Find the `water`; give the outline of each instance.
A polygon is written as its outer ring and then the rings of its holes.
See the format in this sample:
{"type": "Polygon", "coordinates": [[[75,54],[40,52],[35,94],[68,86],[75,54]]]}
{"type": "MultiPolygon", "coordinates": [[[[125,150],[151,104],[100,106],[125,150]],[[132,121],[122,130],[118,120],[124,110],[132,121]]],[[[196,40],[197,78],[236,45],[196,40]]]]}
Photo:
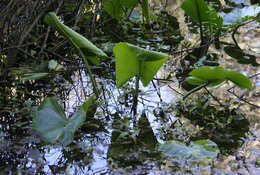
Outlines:
{"type": "MultiPolygon", "coordinates": [[[[96,75],[96,81],[101,82],[98,89],[103,89],[102,94],[107,100],[99,102],[99,108],[93,120],[87,120],[88,124],[79,130],[74,141],[69,147],[63,148],[56,146],[43,145],[35,134],[25,128],[22,134],[18,130],[13,131],[11,126],[8,122],[8,117],[12,116],[3,117],[0,124],[1,131],[0,135],[1,159],[0,170],[5,174],[14,174],[17,169],[26,174],[141,174],[256,174],[260,174],[260,109],[248,103],[260,106],[260,100],[259,96],[260,90],[260,68],[249,64],[243,65],[238,63],[223,51],[211,47],[210,52],[221,52],[221,65],[238,71],[248,76],[252,76],[251,80],[254,84],[252,91],[243,91],[237,88],[232,88],[233,84],[229,82],[210,90],[224,103],[231,101],[232,107],[240,106],[241,111],[246,117],[250,123],[249,130],[242,139],[242,146],[233,149],[227,154],[221,154],[213,165],[202,162],[195,164],[189,164],[184,161],[166,157],[155,151],[146,148],[152,146],[144,142],[145,147],[133,145],[133,139],[140,140],[133,135],[144,130],[137,127],[143,110],[145,110],[148,122],[146,130],[149,134],[151,142],[159,144],[171,139],[177,139],[183,141],[189,141],[191,137],[197,137],[203,128],[192,124],[191,120],[176,117],[176,112],[173,107],[175,102],[181,99],[185,91],[180,88],[174,75],[175,63],[180,60],[181,55],[174,55],[162,68],[153,81],[155,85],[151,83],[145,88],[141,84],[138,109],[138,116],[134,122],[131,112],[134,80],[130,82],[128,86],[123,89],[116,89],[113,72],[108,76],[112,79],[107,79],[96,75]],[[113,135],[117,134],[115,128],[125,132],[126,136],[114,144],[113,135]],[[243,96],[243,101],[227,91],[230,87],[238,97],[243,96]],[[94,127],[95,123],[103,128],[94,127]]],[[[80,106],[92,92],[90,79],[81,71],[82,78],[76,72],[72,78],[74,84],[68,86],[64,105],[67,116],[75,111],[76,107],[80,106]]],[[[236,36],[240,47],[256,57],[256,61],[259,63],[259,34],[259,24],[250,24],[239,29],[240,34],[236,36]]],[[[182,1],[169,1],[167,8],[177,19],[180,25],[182,35],[186,41],[195,44],[198,38],[197,34],[190,33],[184,19],[184,13],[179,7],[182,1]]],[[[225,25],[237,19],[233,15],[240,12],[242,16],[246,14],[256,14],[260,7],[254,8],[251,6],[242,8],[235,8],[230,14],[218,13],[224,16],[225,25]]],[[[137,38],[142,44],[146,42],[151,44],[154,49],[159,42],[163,42],[165,38],[158,37],[148,40],[137,38]]],[[[228,35],[220,38],[232,44],[232,38],[228,35]]],[[[169,49],[170,45],[161,45],[160,47],[165,50],[169,49]]],[[[180,46],[174,50],[182,49],[180,46]]],[[[219,105],[213,101],[216,106],[219,105]]]]}

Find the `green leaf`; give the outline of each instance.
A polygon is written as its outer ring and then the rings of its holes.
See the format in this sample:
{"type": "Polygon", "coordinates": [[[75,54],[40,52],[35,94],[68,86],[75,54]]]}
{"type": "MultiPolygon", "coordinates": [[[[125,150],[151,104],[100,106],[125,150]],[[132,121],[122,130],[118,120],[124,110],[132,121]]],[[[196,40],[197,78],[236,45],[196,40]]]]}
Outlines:
{"type": "Polygon", "coordinates": [[[193,19],[194,21],[210,28],[214,28],[216,31],[217,32],[221,29],[223,21],[223,19],[219,16],[218,15],[215,9],[211,7],[203,0],[184,0],[184,1],[181,6],[182,9],[184,9],[185,13],[193,19]]]}
{"type": "Polygon", "coordinates": [[[142,14],[145,19],[146,23],[149,24],[150,24],[150,13],[149,4],[148,0],[142,0],[142,14]]]}
{"type": "Polygon", "coordinates": [[[114,54],[116,58],[116,71],[117,87],[120,87],[130,79],[136,75],[140,76],[140,78],[144,86],[148,85],[149,83],[162,65],[168,58],[169,57],[165,54],[157,52],[146,50],[130,44],[123,42],[121,42],[116,45],[113,49],[114,54]]]}
{"type": "Polygon", "coordinates": [[[224,68],[216,66],[204,66],[200,67],[196,69],[195,69],[188,74],[194,77],[200,78],[200,79],[208,81],[212,81],[221,79],[225,79],[226,77],[226,70],[225,72],[224,68]]]}
{"type": "Polygon", "coordinates": [[[242,89],[246,88],[250,89],[252,88],[252,84],[249,78],[242,74],[232,70],[216,66],[215,67],[207,66],[203,66],[196,69],[195,69],[188,74],[192,76],[187,78],[188,83],[196,85],[202,84],[206,82],[210,83],[209,84],[209,86],[214,86],[219,84],[226,80],[230,80],[231,81],[236,85],[242,89]]]}
{"type": "Polygon", "coordinates": [[[193,142],[191,142],[189,146],[187,146],[183,143],[178,141],[171,140],[173,141],[169,141],[159,146],[159,150],[163,152],[165,155],[175,157],[184,160],[191,161],[191,162],[195,161],[206,160],[210,160],[216,158],[219,152],[220,152],[217,146],[213,141],[209,140],[200,140],[193,142]]]}
{"type": "Polygon", "coordinates": [[[168,58],[168,56],[165,56],[163,59],[154,61],[143,61],[141,62],[140,73],[140,78],[144,86],[147,86],[149,83],[153,78],[156,74],[157,72],[163,64],[168,58]]]}
{"type": "Polygon", "coordinates": [[[249,78],[242,74],[235,71],[229,70],[227,70],[227,79],[231,81],[235,84],[242,89],[246,88],[250,89],[252,88],[252,84],[249,78]]]}
{"type": "Polygon", "coordinates": [[[63,110],[56,100],[55,100],[51,98],[46,98],[38,108],[37,112],[34,114],[33,121],[33,128],[36,132],[42,139],[48,143],[54,144],[55,143],[59,143],[65,146],[69,145],[73,140],[74,134],[77,129],[82,125],[85,120],[89,104],[93,102],[93,98],[91,96],[89,101],[89,98],[76,113],[74,113],[70,119],[67,119],[63,110]]]}
{"type": "Polygon", "coordinates": [[[122,16],[123,15],[125,10],[134,8],[138,4],[137,1],[138,0],[102,0],[102,3],[104,7],[104,9],[109,15],[118,20],[120,20],[122,16]]]}
{"type": "Polygon", "coordinates": [[[29,80],[36,80],[40,79],[45,78],[50,74],[48,73],[28,73],[24,75],[23,75],[21,79],[22,80],[24,81],[29,80]]]}
{"type": "Polygon", "coordinates": [[[98,48],[92,43],[84,37],[67,26],[60,22],[60,21],[54,12],[49,12],[44,19],[45,23],[46,23],[56,30],[62,35],[71,41],[76,48],[80,48],[84,53],[87,57],[91,57],[90,61],[92,61],[92,63],[98,65],[96,64],[100,62],[97,60],[93,61],[93,56],[97,56],[103,58],[108,56],[102,51],[102,50],[98,48]]]}
{"type": "Polygon", "coordinates": [[[197,77],[191,76],[190,76],[186,78],[187,82],[192,85],[198,85],[208,82],[205,80],[201,79],[197,77]]]}
{"type": "Polygon", "coordinates": [[[140,63],[137,56],[134,53],[128,45],[127,43],[118,43],[113,49],[114,54],[116,58],[116,81],[118,89],[120,87],[130,79],[136,75],[140,74],[139,73],[139,67],[140,63]]]}

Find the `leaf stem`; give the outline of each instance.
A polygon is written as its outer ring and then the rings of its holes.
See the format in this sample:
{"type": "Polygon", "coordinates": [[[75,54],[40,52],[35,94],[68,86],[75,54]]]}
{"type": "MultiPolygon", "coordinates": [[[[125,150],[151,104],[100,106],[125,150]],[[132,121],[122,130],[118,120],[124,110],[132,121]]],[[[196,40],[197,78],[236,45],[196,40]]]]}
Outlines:
{"type": "Polygon", "coordinates": [[[99,93],[95,79],[89,66],[88,60],[87,59],[85,55],[79,47],[75,47],[77,48],[85,63],[87,71],[90,77],[92,84],[94,93],[95,93],[97,99],[99,97],[99,93]]]}
{"type": "Polygon", "coordinates": [[[137,113],[138,100],[139,90],[139,82],[140,78],[138,74],[136,77],[135,90],[133,101],[133,105],[132,110],[135,117],[137,113]]]}
{"type": "Polygon", "coordinates": [[[197,91],[205,87],[210,83],[207,82],[205,83],[204,83],[196,87],[189,91],[183,96],[182,100],[185,100],[188,96],[197,91]]]}

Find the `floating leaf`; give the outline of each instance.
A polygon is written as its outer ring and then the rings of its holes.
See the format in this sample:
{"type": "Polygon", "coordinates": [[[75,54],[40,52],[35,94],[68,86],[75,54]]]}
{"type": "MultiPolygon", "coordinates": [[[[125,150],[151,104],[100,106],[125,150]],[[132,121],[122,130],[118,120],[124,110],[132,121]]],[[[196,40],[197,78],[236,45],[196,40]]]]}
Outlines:
{"type": "Polygon", "coordinates": [[[62,35],[71,41],[76,48],[80,48],[84,53],[87,57],[92,63],[97,65],[99,63],[98,58],[99,57],[103,58],[108,56],[102,51],[102,50],[98,48],[92,43],[84,37],[67,26],[60,22],[60,21],[54,12],[49,12],[44,19],[44,21],[54,29],[56,30],[62,35]]]}
{"type": "Polygon", "coordinates": [[[256,61],[256,57],[252,55],[244,53],[243,51],[235,46],[228,46],[224,48],[224,51],[231,57],[237,60],[238,63],[245,64],[251,64],[253,66],[259,66],[260,64],[259,65],[256,61]]]}
{"type": "Polygon", "coordinates": [[[208,160],[216,158],[219,152],[220,152],[217,146],[213,141],[209,140],[200,140],[193,142],[191,142],[189,146],[187,146],[183,143],[178,141],[172,140],[173,141],[168,141],[165,143],[159,146],[159,150],[163,152],[165,155],[175,157],[183,160],[192,161],[208,160]]]}
{"type": "Polygon", "coordinates": [[[123,42],[121,42],[116,45],[113,50],[114,54],[116,58],[116,71],[117,83],[117,87],[121,87],[123,84],[136,75],[139,75],[142,82],[144,86],[147,86],[162,65],[168,58],[169,57],[165,54],[157,52],[146,50],[130,44],[123,42]]]}
{"type": "Polygon", "coordinates": [[[82,125],[85,120],[86,116],[86,112],[88,111],[88,107],[94,102],[94,98],[90,97],[82,106],[76,113],[74,113],[70,119],[67,119],[63,110],[56,100],[55,100],[51,98],[46,98],[38,108],[37,112],[34,114],[33,123],[33,128],[39,136],[40,136],[48,143],[54,144],[55,143],[59,143],[65,146],[69,145],[73,140],[74,134],[77,129],[82,125]]]}

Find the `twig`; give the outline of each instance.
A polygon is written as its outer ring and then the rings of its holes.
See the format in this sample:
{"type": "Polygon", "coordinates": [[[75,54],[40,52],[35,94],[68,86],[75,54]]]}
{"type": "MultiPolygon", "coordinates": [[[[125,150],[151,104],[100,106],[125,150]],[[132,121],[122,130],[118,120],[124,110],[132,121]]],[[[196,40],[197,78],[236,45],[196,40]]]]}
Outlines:
{"type": "Polygon", "coordinates": [[[176,90],[169,85],[168,86],[169,88],[175,92],[183,96],[185,95],[181,93],[176,90]]]}
{"type": "Polygon", "coordinates": [[[209,93],[210,95],[221,107],[226,108],[213,94],[205,87],[203,88],[207,91],[208,95],[209,93]]]}
{"type": "Polygon", "coordinates": [[[158,96],[160,100],[160,102],[163,102],[162,97],[161,99],[160,89],[157,88],[153,80],[152,81],[153,87],[154,87],[158,96]]]}

